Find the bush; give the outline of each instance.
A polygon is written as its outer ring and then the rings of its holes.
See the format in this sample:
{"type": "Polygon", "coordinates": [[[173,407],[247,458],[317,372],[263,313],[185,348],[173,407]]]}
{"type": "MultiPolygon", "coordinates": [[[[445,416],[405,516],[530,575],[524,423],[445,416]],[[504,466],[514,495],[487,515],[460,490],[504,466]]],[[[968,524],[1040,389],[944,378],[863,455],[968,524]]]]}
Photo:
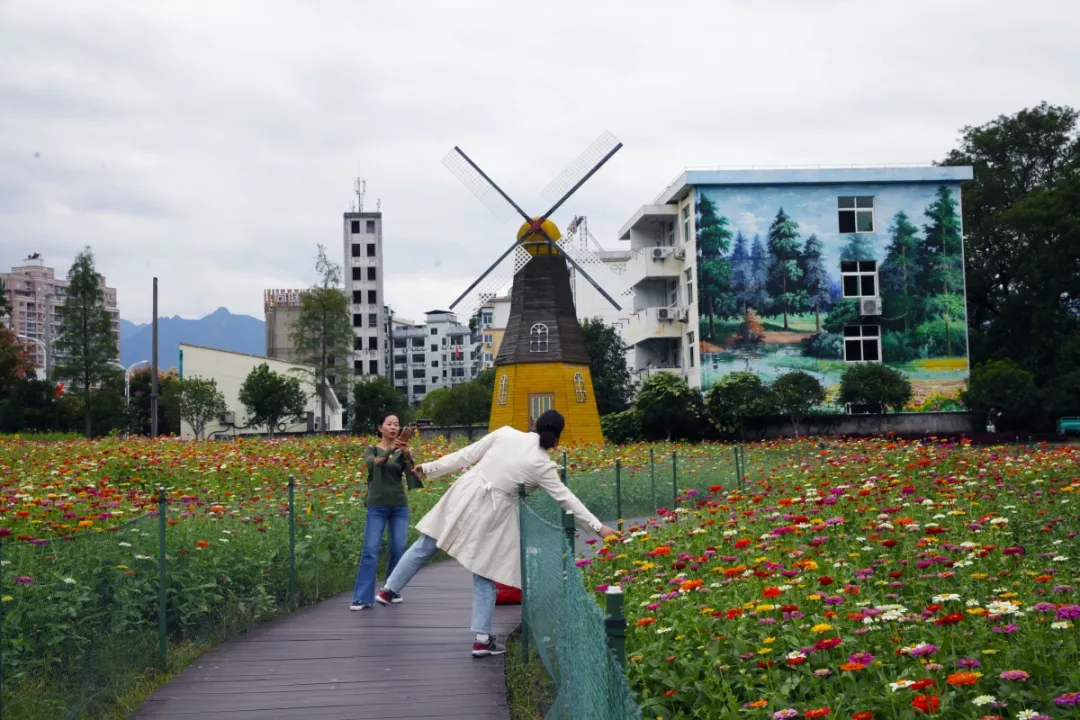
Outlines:
{"type": "Polygon", "coordinates": [[[893,363],[909,362],[920,358],[920,349],[915,339],[909,335],[902,332],[885,330],[881,338],[882,347],[882,357],[893,363]]]}
{"type": "Polygon", "coordinates": [[[814,408],[824,404],[826,396],[824,388],[816,378],[804,371],[794,371],[783,374],[775,380],[771,387],[773,402],[777,410],[786,414],[791,420],[795,435],[798,436],[800,424],[814,408]]]}
{"type": "Polygon", "coordinates": [[[877,363],[863,363],[850,365],[842,376],[840,386],[840,403],[865,406],[878,413],[901,410],[912,398],[912,389],[910,381],[899,370],[877,363]]]}
{"type": "Polygon", "coordinates": [[[845,325],[858,321],[860,319],[858,301],[848,297],[837,302],[829,312],[826,318],[822,324],[822,329],[827,332],[839,335],[842,334],[845,325]]]}
{"type": "Polygon", "coordinates": [[[756,374],[745,372],[734,372],[726,375],[709,390],[705,403],[706,409],[713,424],[721,433],[728,434],[744,431],[749,423],[766,418],[772,411],[771,393],[756,374]]]}
{"type": "Polygon", "coordinates": [[[962,357],[966,355],[966,329],[964,324],[955,320],[947,324],[944,319],[938,318],[918,326],[916,333],[917,338],[927,357],[962,357]]]}
{"type": "Polygon", "coordinates": [[[981,364],[972,369],[967,388],[963,394],[964,403],[975,413],[983,417],[987,416],[991,408],[997,408],[1002,414],[996,424],[1000,427],[1010,429],[1031,428],[1039,425],[1041,420],[1040,393],[1036,386],[1033,374],[1023,369],[1009,358],[981,364]]]}
{"type": "Polygon", "coordinates": [[[701,436],[702,424],[705,413],[700,392],[689,387],[685,379],[668,373],[659,373],[648,378],[641,387],[636,402],[636,408],[640,413],[643,432],[648,439],[696,438],[701,436]]]}
{"type": "Polygon", "coordinates": [[[843,360],[843,339],[841,334],[823,331],[815,334],[800,342],[805,356],[822,359],[843,360]]]}
{"type": "Polygon", "coordinates": [[[642,420],[641,415],[635,408],[624,411],[601,416],[600,421],[603,434],[607,442],[615,444],[622,444],[639,441],[643,438],[642,420]]]}

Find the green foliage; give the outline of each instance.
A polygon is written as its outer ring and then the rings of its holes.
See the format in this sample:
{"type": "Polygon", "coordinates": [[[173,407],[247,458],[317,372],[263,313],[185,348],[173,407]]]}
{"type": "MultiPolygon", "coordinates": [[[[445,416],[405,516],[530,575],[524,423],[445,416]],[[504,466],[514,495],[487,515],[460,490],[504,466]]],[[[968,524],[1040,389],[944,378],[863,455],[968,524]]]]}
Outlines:
{"type": "Polygon", "coordinates": [[[449,399],[451,389],[447,387],[437,388],[426,393],[418,408],[417,413],[418,417],[429,420],[436,425],[442,426],[452,424],[445,421],[449,413],[448,409],[444,411],[444,407],[449,399]]]}
{"type": "Polygon", "coordinates": [[[775,380],[771,386],[772,398],[775,408],[788,416],[792,423],[796,438],[799,434],[800,424],[814,409],[824,404],[826,399],[826,393],[820,382],[810,374],[800,371],[792,371],[784,374],[775,380]]]}
{"type": "Polygon", "coordinates": [[[495,385],[496,371],[494,367],[489,367],[484,370],[477,376],[476,381],[488,391],[489,395],[493,394],[495,385]]]}
{"type": "Polygon", "coordinates": [[[182,381],[179,399],[179,413],[182,420],[191,426],[196,438],[201,440],[206,426],[209,421],[228,412],[224,396],[218,388],[215,378],[188,377],[182,381]]]}
{"type": "MultiPolygon", "coordinates": [[[[893,331],[886,330],[882,332],[881,343],[883,356],[893,363],[908,362],[921,357],[921,341],[913,332],[893,331]]],[[[837,357],[842,359],[842,338],[840,338],[840,353],[837,357]]]]}
{"type": "Polygon", "coordinates": [[[663,437],[669,440],[674,437],[694,437],[699,434],[701,421],[704,416],[704,408],[700,392],[689,387],[685,379],[668,373],[658,373],[649,377],[642,385],[637,398],[636,407],[641,416],[643,431],[648,438],[663,437]]]}
{"type": "Polygon", "coordinates": [[[715,203],[704,194],[698,193],[695,209],[696,244],[700,257],[697,267],[698,289],[701,312],[709,317],[708,339],[715,340],[715,317],[725,317],[734,307],[731,292],[731,264],[726,256],[732,235],[727,218],[718,215],[715,203]]]}
{"type": "Polygon", "coordinates": [[[104,380],[116,368],[112,365],[118,357],[117,337],[112,330],[111,317],[105,306],[102,288],[102,276],[95,270],[92,250],[88,247],[78,254],[68,274],[69,284],[64,304],[57,309],[60,320],[60,335],[53,344],[57,355],[65,355],[69,358],[52,370],[56,378],[70,378],[83,391],[84,429],[88,438],[92,434],[92,405],[91,388],[104,380]]]}
{"type": "Polygon", "coordinates": [[[860,318],[858,300],[853,298],[843,298],[836,303],[829,313],[824,323],[822,323],[822,329],[827,332],[842,335],[844,326],[850,323],[856,322],[860,318]]]}
{"type": "Polygon", "coordinates": [[[800,342],[804,356],[823,359],[843,360],[843,338],[841,334],[825,331],[821,331],[800,342]]]}
{"type": "Polygon", "coordinates": [[[873,244],[874,235],[867,233],[853,233],[848,236],[848,242],[842,250],[840,256],[841,261],[875,260],[876,256],[873,244]]]}
{"type": "Polygon", "coordinates": [[[815,234],[811,234],[807,239],[799,260],[803,283],[806,288],[809,306],[815,310],[816,329],[820,331],[820,314],[823,310],[827,311],[831,305],[831,281],[822,256],[823,251],[822,244],[815,234]]]}
{"type": "Polygon", "coordinates": [[[762,382],[758,375],[747,372],[735,372],[726,375],[708,391],[705,401],[707,413],[713,424],[721,433],[728,434],[744,431],[750,423],[766,418],[771,412],[773,408],[771,392],[762,382]]]}
{"type": "Polygon", "coordinates": [[[372,375],[358,379],[353,389],[352,431],[357,434],[371,434],[375,432],[379,416],[385,412],[392,412],[397,415],[402,425],[408,424],[412,416],[407,397],[398,392],[390,380],[382,376],[372,375]]]}
{"type": "Polygon", "coordinates": [[[922,242],[917,234],[918,230],[911,222],[906,213],[901,210],[894,216],[893,221],[888,230],[890,242],[886,250],[886,257],[880,269],[880,278],[885,316],[900,319],[895,322],[906,331],[915,325],[918,319],[918,302],[921,292],[918,282],[918,259],[922,242]]]}
{"type": "Polygon", "coordinates": [[[0,317],[3,317],[11,313],[11,306],[6,294],[6,290],[4,280],[0,277],[0,317]]]}
{"type": "Polygon", "coordinates": [[[77,419],[65,413],[64,408],[56,397],[56,385],[49,381],[26,376],[15,380],[0,394],[0,432],[12,433],[23,432],[46,433],[57,431],[70,431],[77,423],[77,419]]]}
{"type": "MultiPolygon", "coordinates": [[[[300,363],[311,368],[306,372],[316,397],[326,398],[331,390],[329,380],[330,375],[344,382],[352,372],[349,362],[353,352],[354,334],[350,309],[350,299],[341,289],[341,268],[327,258],[324,246],[319,245],[316,260],[316,269],[319,275],[319,282],[301,295],[299,314],[290,327],[290,337],[297,351],[300,363]]],[[[327,402],[320,402],[320,428],[325,432],[327,427],[326,414],[327,402]]]]}
{"type": "Polygon", "coordinates": [[[995,408],[1003,414],[997,423],[998,427],[1019,429],[1038,425],[1040,421],[1040,392],[1036,385],[1034,375],[1011,360],[1006,359],[979,364],[972,369],[967,388],[963,395],[964,402],[973,412],[982,417],[987,417],[990,409],[995,408]]]}
{"type": "Polygon", "coordinates": [[[249,425],[255,427],[266,427],[271,438],[283,419],[300,419],[305,413],[307,397],[298,378],[278,373],[269,368],[268,363],[262,363],[251,371],[241,386],[238,397],[247,410],[249,425]]]}
{"type": "Polygon", "coordinates": [[[600,418],[603,435],[607,442],[617,444],[624,444],[639,441],[644,437],[642,419],[640,412],[633,408],[620,412],[607,414],[600,418]]]}
{"type": "MultiPolygon", "coordinates": [[[[581,324],[586,347],[590,360],[590,372],[598,411],[601,416],[626,409],[630,403],[633,391],[631,381],[631,376],[626,360],[626,348],[617,329],[612,325],[607,324],[599,317],[591,319],[585,319],[581,324]]],[[[494,374],[492,374],[492,390],[494,386],[494,374]]]]}
{"type": "Polygon", "coordinates": [[[788,314],[801,312],[809,306],[809,298],[803,282],[803,270],[800,266],[800,250],[798,224],[787,215],[781,206],[769,229],[768,249],[773,261],[768,272],[768,291],[772,299],[772,311],[782,313],[784,330],[789,330],[788,314]]]}
{"type": "MultiPolygon", "coordinates": [[[[130,395],[129,412],[131,416],[130,432],[146,435],[151,434],[151,414],[152,374],[149,366],[141,366],[130,374],[130,395]]],[[[180,378],[174,371],[159,372],[158,429],[160,435],[180,435],[180,413],[179,402],[180,378]]]]}
{"type": "Polygon", "coordinates": [[[25,349],[18,341],[15,334],[0,324],[0,400],[6,395],[13,383],[33,372],[33,368],[28,359],[28,355],[25,349]]]}
{"type": "Polygon", "coordinates": [[[912,389],[910,381],[899,371],[891,367],[878,363],[860,363],[850,365],[845,371],[841,378],[839,399],[841,403],[869,407],[879,414],[888,411],[900,411],[912,398],[912,389]]]}
{"type": "Polygon", "coordinates": [[[471,428],[476,425],[485,425],[489,422],[492,399],[492,394],[483,384],[476,381],[470,381],[455,386],[451,389],[446,405],[448,405],[450,425],[463,425],[471,428]]]}

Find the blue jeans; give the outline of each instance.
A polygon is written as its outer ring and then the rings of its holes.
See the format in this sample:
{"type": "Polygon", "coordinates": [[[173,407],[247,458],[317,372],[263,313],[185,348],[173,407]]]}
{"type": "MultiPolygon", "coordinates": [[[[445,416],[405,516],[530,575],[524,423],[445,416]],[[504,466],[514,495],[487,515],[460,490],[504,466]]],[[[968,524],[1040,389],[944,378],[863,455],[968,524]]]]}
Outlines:
{"type": "MultiPolygon", "coordinates": [[[[385,588],[393,593],[399,593],[436,553],[438,549],[435,539],[426,535],[421,535],[405,553],[386,581],[385,588]]],[[[471,630],[478,633],[491,633],[495,604],[495,589],[493,581],[473,573],[473,596],[471,630]]]]}
{"type": "Polygon", "coordinates": [[[389,524],[389,557],[387,574],[392,573],[401,559],[405,549],[409,519],[409,509],[407,505],[401,506],[388,506],[368,507],[365,528],[364,543],[359,567],[354,587],[353,603],[374,604],[376,573],[384,531],[389,524]]]}

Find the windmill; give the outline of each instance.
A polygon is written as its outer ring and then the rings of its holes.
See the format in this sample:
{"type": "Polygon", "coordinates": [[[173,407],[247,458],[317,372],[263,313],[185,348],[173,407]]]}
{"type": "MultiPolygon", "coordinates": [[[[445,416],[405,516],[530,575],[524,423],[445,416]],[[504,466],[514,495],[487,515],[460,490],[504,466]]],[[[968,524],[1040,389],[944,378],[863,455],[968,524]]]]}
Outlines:
{"type": "Polygon", "coordinates": [[[629,289],[589,251],[572,243],[560,243],[561,232],[549,217],[623,146],[611,133],[604,133],[544,190],[543,197],[554,204],[541,216],[531,217],[457,146],[444,159],[442,163],[498,217],[505,222],[518,214],[523,221],[511,246],[450,305],[451,310],[468,299],[462,308],[471,314],[495,293],[490,292],[506,283],[488,276],[511,255],[515,254],[510,314],[495,363],[496,379],[489,427],[508,425],[527,431],[543,411],[557,408],[566,420],[564,439],[591,442],[603,442],[583,334],[575,312],[568,263],[619,311],[619,302],[581,266],[587,264],[604,274],[605,284],[619,295],[629,295],[629,289]]]}

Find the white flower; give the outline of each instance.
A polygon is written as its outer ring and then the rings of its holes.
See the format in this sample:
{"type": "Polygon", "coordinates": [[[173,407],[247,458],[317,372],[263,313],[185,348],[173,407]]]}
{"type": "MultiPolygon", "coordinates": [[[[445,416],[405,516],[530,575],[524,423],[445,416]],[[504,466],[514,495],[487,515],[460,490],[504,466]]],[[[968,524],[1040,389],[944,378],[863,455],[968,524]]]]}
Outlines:
{"type": "Polygon", "coordinates": [[[982,695],[973,699],[972,703],[978,706],[982,706],[996,702],[996,698],[991,695],[982,695]]]}
{"type": "Polygon", "coordinates": [[[69,585],[74,585],[76,584],[76,580],[70,577],[69,577],[61,579],[63,583],[69,585]]]}
{"type": "Polygon", "coordinates": [[[1031,710],[1023,710],[1018,713],[1018,720],[1029,720],[1037,716],[1038,712],[1031,710]]]}
{"type": "Polygon", "coordinates": [[[133,557],[138,560],[148,560],[153,559],[149,556],[139,554],[137,554],[133,557]]]}
{"type": "Polygon", "coordinates": [[[1009,522],[1007,518],[997,517],[990,520],[990,525],[1001,525],[1006,524],[1009,522]]]}
{"type": "Polygon", "coordinates": [[[129,543],[125,542],[120,542],[119,545],[121,547],[131,547],[133,546],[129,543]]]}
{"type": "Polygon", "coordinates": [[[669,632],[670,632],[674,629],[671,627],[662,628],[659,628],[655,631],[657,635],[658,634],[663,634],[669,632]]]}
{"type": "Polygon", "coordinates": [[[1066,556],[1056,556],[1051,560],[1054,562],[1065,562],[1069,560],[1070,559],[1066,556]]]}
{"type": "Polygon", "coordinates": [[[942,603],[950,601],[958,601],[962,598],[957,594],[944,594],[940,595],[937,595],[932,598],[933,603],[942,603]]]}
{"type": "Polygon", "coordinates": [[[901,689],[906,688],[914,684],[914,682],[910,680],[905,679],[901,679],[895,682],[889,683],[889,686],[892,691],[895,692],[901,689]]]}
{"type": "Polygon", "coordinates": [[[798,660],[805,659],[806,655],[798,651],[793,651],[787,654],[786,659],[791,660],[798,660]]]}
{"type": "Polygon", "coordinates": [[[1022,614],[1018,608],[1010,602],[1006,601],[993,601],[988,604],[987,609],[990,615],[1017,615],[1022,614]]]}
{"type": "Polygon", "coordinates": [[[1070,628],[1072,624],[1067,621],[1059,621],[1051,623],[1051,628],[1057,630],[1065,630],[1070,628]]]}

